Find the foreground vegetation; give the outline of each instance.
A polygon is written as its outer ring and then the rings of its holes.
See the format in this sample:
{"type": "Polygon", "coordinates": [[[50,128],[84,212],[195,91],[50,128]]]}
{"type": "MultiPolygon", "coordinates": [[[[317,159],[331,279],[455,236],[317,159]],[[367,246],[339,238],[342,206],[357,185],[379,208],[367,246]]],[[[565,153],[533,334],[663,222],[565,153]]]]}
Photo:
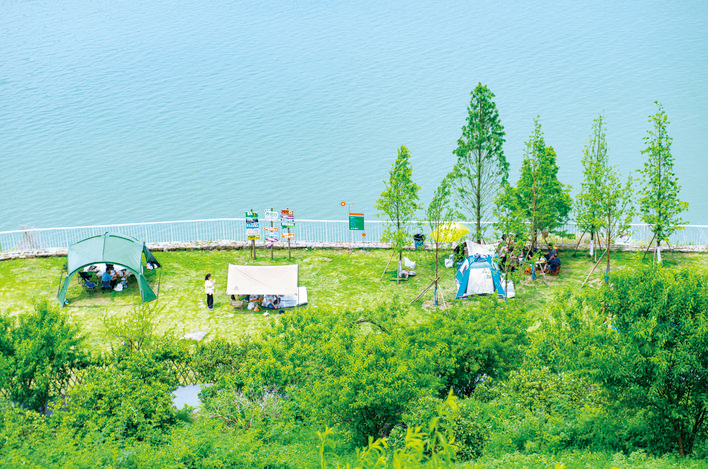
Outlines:
{"type": "MultiPolygon", "coordinates": [[[[654,269],[636,253],[616,254],[612,289],[601,288],[603,272],[591,276],[591,288],[579,288],[593,264],[584,254],[561,253],[563,268],[560,277],[517,279],[518,299],[505,302],[490,298],[454,303],[449,309],[435,309],[431,294],[412,306],[407,304],[432,280],[433,262],[430,253],[408,253],[419,263],[417,276],[400,285],[391,280],[393,272],[380,279],[390,251],[294,251],[300,270],[300,284],[309,287],[310,306],[270,317],[232,310],[224,294],[226,263],[247,263],[247,252],[236,251],[156,253],[164,272],[150,274],[153,285],[160,284],[160,301],[140,307],[131,303],[130,292],[91,293],[72,285],[69,307],[60,310],[52,301],[51,277],[58,279],[63,258],[0,262],[1,297],[0,375],[11,398],[25,408],[4,402],[0,419],[0,467],[529,467],[702,467],[708,449],[704,424],[708,367],[708,276],[705,272],[706,255],[666,255],[664,268],[654,269]],[[202,392],[203,407],[197,415],[173,409],[169,393],[178,383],[174,363],[190,367],[201,382],[216,383],[202,392]],[[214,312],[205,310],[202,276],[213,272],[223,295],[214,312]],[[70,389],[65,401],[54,396],[55,412],[50,418],[37,413],[78,368],[83,379],[70,389]],[[185,332],[209,329],[207,339],[199,343],[179,339],[185,332]]],[[[449,303],[454,285],[450,272],[441,283],[449,303]]],[[[273,261],[259,253],[258,263],[288,263],[280,252],[273,261]]]]}

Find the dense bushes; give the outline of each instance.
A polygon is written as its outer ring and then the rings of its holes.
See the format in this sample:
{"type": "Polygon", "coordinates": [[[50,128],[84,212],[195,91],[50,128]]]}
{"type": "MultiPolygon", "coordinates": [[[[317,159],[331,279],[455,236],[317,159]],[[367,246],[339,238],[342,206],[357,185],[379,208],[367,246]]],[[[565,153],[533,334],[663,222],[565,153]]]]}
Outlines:
{"type": "Polygon", "coordinates": [[[66,426],[74,431],[80,439],[95,432],[93,437],[122,440],[132,438],[159,443],[166,430],[176,422],[177,415],[172,403],[170,394],[177,384],[176,379],[168,373],[166,366],[147,352],[138,351],[106,367],[94,368],[72,392],[67,404],[67,409],[59,414],[66,426]]]}
{"type": "Polygon", "coordinates": [[[438,430],[447,433],[454,438],[457,458],[462,461],[468,461],[480,457],[483,453],[490,435],[491,426],[481,413],[479,404],[471,399],[459,400],[451,396],[444,400],[430,396],[426,396],[416,401],[412,401],[402,418],[403,423],[395,427],[389,436],[388,442],[391,450],[395,451],[405,447],[405,437],[409,428],[427,428],[430,423],[437,418],[438,424],[438,430]]]}
{"type": "MultiPolygon", "coordinates": [[[[624,452],[628,457],[600,457],[607,463],[616,458],[620,468],[648,453],[691,453],[703,456],[706,450],[704,425],[708,343],[706,276],[698,273],[658,271],[616,274],[613,285],[602,289],[563,293],[531,327],[520,304],[490,299],[461,303],[448,310],[431,312],[425,320],[411,323],[398,302],[374,311],[299,309],[275,317],[261,334],[235,343],[218,340],[197,344],[155,333],[153,310],[138,307],[132,317],[113,318],[106,328],[113,341],[113,352],[97,360],[51,419],[4,403],[0,420],[0,461],[38,466],[203,467],[314,467],[318,461],[320,467],[448,467],[455,461],[527,461],[529,466],[547,464],[551,454],[570,454],[590,465],[577,451],[624,452]],[[170,392],[177,384],[174,363],[186,365],[196,374],[215,384],[202,392],[203,407],[196,421],[171,406],[170,392]]],[[[17,372],[19,337],[55,347],[54,335],[74,337],[70,329],[24,317],[17,321],[0,317],[0,373],[13,378],[17,372]],[[44,330],[31,340],[14,332],[22,323],[44,330]]],[[[75,345],[67,363],[85,365],[85,357],[75,345]]],[[[59,313],[40,305],[35,313],[46,318],[59,313]]],[[[53,370],[63,370],[61,358],[53,370]]]]}
{"type": "Polygon", "coordinates": [[[525,312],[516,302],[504,302],[488,297],[476,302],[470,302],[444,312],[433,312],[429,320],[410,328],[406,333],[406,340],[411,346],[427,351],[432,361],[433,372],[440,380],[438,389],[440,397],[444,397],[451,390],[458,396],[469,396],[474,390],[476,386],[487,378],[502,378],[521,364],[528,342],[527,321],[525,312]]]}
{"type": "Polygon", "coordinates": [[[66,385],[72,372],[84,365],[86,356],[81,347],[82,340],[77,327],[69,322],[56,305],[45,299],[36,303],[33,312],[14,318],[0,316],[0,377],[9,393],[10,398],[27,408],[43,412],[47,411],[49,399],[56,396],[58,390],[66,385]]]}
{"type": "Polygon", "coordinates": [[[604,289],[601,297],[613,329],[603,335],[603,346],[595,361],[598,379],[602,381],[618,411],[642,412],[648,448],[662,452],[676,450],[681,454],[691,455],[696,438],[706,435],[705,423],[708,412],[708,283],[708,273],[687,269],[677,271],[658,268],[621,273],[615,276],[613,288],[604,289]]]}

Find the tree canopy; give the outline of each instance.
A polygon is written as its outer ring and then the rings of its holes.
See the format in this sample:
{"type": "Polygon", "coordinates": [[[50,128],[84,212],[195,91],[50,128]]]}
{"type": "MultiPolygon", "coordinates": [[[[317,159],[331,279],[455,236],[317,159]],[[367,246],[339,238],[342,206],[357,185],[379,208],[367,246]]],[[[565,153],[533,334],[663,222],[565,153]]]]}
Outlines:
{"type": "MultiPolygon", "coordinates": [[[[616,167],[610,166],[606,141],[605,120],[603,114],[598,114],[593,121],[592,132],[588,143],[584,149],[583,165],[584,169],[584,179],[581,185],[581,191],[577,200],[577,220],[579,228],[591,234],[591,242],[595,240],[600,231],[604,231],[606,246],[610,246],[618,236],[629,228],[634,212],[632,201],[633,190],[631,175],[623,186],[620,180],[616,167]]],[[[610,250],[607,250],[607,267],[610,267],[610,250]]]]}
{"type": "Polygon", "coordinates": [[[495,96],[486,86],[479,83],[471,93],[471,97],[466,124],[462,128],[462,134],[453,153],[457,156],[456,164],[449,176],[454,186],[457,199],[463,211],[471,214],[476,226],[475,237],[478,243],[482,241],[484,231],[482,223],[493,205],[494,199],[500,187],[507,181],[509,168],[502,148],[505,140],[505,132],[499,117],[499,113],[493,100],[495,96]]]}
{"type": "Polygon", "coordinates": [[[535,248],[538,231],[556,232],[567,220],[572,207],[572,200],[569,194],[571,187],[561,183],[557,176],[559,168],[556,161],[557,155],[552,146],[546,145],[538,116],[534,121],[534,130],[526,144],[523,157],[520,177],[514,190],[515,202],[522,217],[529,225],[530,249],[535,248]]]}
{"type": "Polygon", "coordinates": [[[0,378],[4,373],[12,399],[26,407],[41,412],[46,412],[49,399],[53,397],[52,391],[67,382],[73,369],[81,367],[84,362],[85,354],[81,346],[83,340],[77,327],[69,322],[68,317],[45,299],[35,303],[33,312],[18,316],[16,322],[9,318],[0,318],[0,378]]]}
{"type": "Polygon", "coordinates": [[[600,378],[618,404],[624,407],[643,412],[645,418],[658,440],[662,440],[666,450],[677,449],[681,455],[691,455],[697,435],[703,430],[708,406],[708,323],[705,318],[708,307],[708,274],[690,269],[675,271],[654,268],[635,271],[624,271],[614,275],[612,287],[604,288],[601,300],[612,329],[606,329],[604,348],[595,347],[599,352],[596,363],[600,378]]]}
{"type": "Polygon", "coordinates": [[[658,246],[667,241],[671,235],[687,223],[679,215],[688,208],[688,203],[679,199],[680,186],[673,170],[674,159],[671,153],[672,138],[668,134],[668,118],[661,103],[655,102],[658,108],[657,112],[648,118],[652,126],[644,140],[646,147],[641,153],[646,156],[644,167],[640,171],[642,178],[642,186],[639,192],[641,220],[649,225],[658,246]]]}
{"type": "Polygon", "coordinates": [[[410,243],[412,236],[408,230],[407,223],[413,219],[416,212],[420,207],[418,193],[420,188],[412,179],[413,170],[410,161],[410,153],[407,147],[401,146],[398,151],[397,159],[392,165],[389,180],[384,182],[385,188],[375,204],[376,209],[389,219],[381,240],[391,242],[394,248],[399,254],[399,266],[402,259],[402,251],[404,246],[410,243]]]}

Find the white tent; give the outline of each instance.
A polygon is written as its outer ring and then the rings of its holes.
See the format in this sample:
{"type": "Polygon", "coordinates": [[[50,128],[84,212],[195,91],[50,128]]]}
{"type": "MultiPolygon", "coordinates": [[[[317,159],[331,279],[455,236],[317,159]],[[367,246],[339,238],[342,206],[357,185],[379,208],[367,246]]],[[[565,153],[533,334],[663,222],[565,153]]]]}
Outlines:
{"type": "Polygon", "coordinates": [[[306,287],[298,287],[298,265],[270,266],[250,266],[229,264],[226,295],[276,295],[281,296],[281,304],[285,307],[298,305],[307,303],[307,292],[306,287]]]}

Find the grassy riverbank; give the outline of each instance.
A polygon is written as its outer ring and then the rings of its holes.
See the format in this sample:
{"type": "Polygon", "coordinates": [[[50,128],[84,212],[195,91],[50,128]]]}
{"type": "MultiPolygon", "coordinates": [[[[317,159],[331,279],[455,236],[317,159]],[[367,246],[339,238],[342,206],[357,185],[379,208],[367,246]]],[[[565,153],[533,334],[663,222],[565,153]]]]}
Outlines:
{"type": "MultiPolygon", "coordinates": [[[[578,289],[594,264],[585,252],[560,252],[563,267],[560,276],[531,278],[522,274],[517,282],[517,301],[522,308],[489,301],[469,301],[466,306],[435,315],[431,291],[419,301],[408,305],[433,279],[434,252],[407,252],[418,263],[417,276],[397,285],[393,268],[381,278],[391,250],[296,250],[289,261],[286,252],[260,253],[252,260],[246,250],[155,252],[164,268],[148,272],[148,279],[161,294],[153,305],[161,332],[172,330],[177,338],[188,332],[208,331],[207,340],[198,345],[169,340],[139,352],[120,349],[101,367],[93,368],[75,388],[72,405],[49,419],[0,403],[0,467],[14,467],[31,459],[37,467],[276,467],[289,468],[358,467],[360,460],[355,449],[365,431],[389,436],[391,444],[401,443],[400,424],[427,423],[442,400],[438,390],[454,386],[459,397],[446,423],[459,432],[460,462],[446,467],[704,468],[705,440],[697,441],[693,458],[679,458],[669,444],[655,452],[644,442],[654,425],[608,398],[592,378],[592,362],[576,360],[585,349],[563,337],[599,330],[573,303],[557,304],[565,289],[578,289]],[[231,308],[225,292],[227,263],[262,265],[296,263],[300,265],[300,285],[308,287],[310,304],[302,309],[274,317],[231,308]],[[175,356],[215,382],[198,417],[175,416],[169,396],[177,382],[167,373],[175,356]],[[215,310],[206,309],[202,282],[207,271],[218,281],[215,310]],[[541,318],[558,311],[578,320],[572,333],[541,318]],[[489,371],[507,369],[478,391],[470,392],[465,376],[488,376],[489,371]],[[385,333],[357,320],[362,316],[385,323],[387,311],[395,312],[385,333]],[[336,427],[325,444],[319,432],[336,427]],[[401,308],[378,308],[395,301],[401,308]],[[244,335],[255,339],[250,341],[235,340],[244,335]]],[[[29,311],[38,298],[55,298],[65,257],[0,261],[0,308],[11,315],[29,311]]],[[[73,279],[64,313],[81,328],[94,352],[107,349],[109,341],[104,332],[104,318],[132,313],[139,296],[134,282],[123,292],[88,293],[73,279]]],[[[708,261],[706,254],[666,254],[665,266],[687,266],[705,271],[708,261]]],[[[652,263],[640,253],[613,254],[613,271],[652,263]]],[[[442,286],[447,301],[455,305],[453,269],[443,269],[442,286]]],[[[603,283],[604,268],[590,275],[590,289],[603,283]]]]}
{"type": "MultiPolygon", "coordinates": [[[[308,288],[309,306],[356,311],[363,310],[394,301],[407,305],[430,283],[434,275],[435,254],[429,251],[408,252],[406,256],[417,262],[417,276],[400,283],[394,282],[395,258],[381,281],[383,271],[392,254],[390,250],[364,250],[302,249],[292,251],[292,258],[288,260],[287,251],[275,251],[272,261],[269,252],[259,250],[254,261],[245,250],[179,251],[154,253],[164,267],[156,271],[146,271],[148,280],[155,290],[159,289],[159,327],[181,336],[189,332],[208,331],[207,338],[233,338],[254,333],[268,321],[262,314],[232,309],[225,293],[228,263],[265,265],[299,263],[299,284],[308,288]],[[204,275],[209,272],[217,281],[214,311],[206,308],[203,290],[204,275]]],[[[0,309],[12,314],[30,310],[34,301],[40,298],[55,298],[66,257],[17,259],[0,262],[0,309]]],[[[103,318],[130,313],[139,299],[137,284],[132,280],[127,290],[120,292],[87,292],[73,279],[67,297],[70,303],[65,310],[86,334],[89,346],[95,350],[104,349],[103,318]]],[[[559,254],[563,264],[559,277],[539,276],[535,282],[523,274],[517,283],[517,301],[524,301],[537,314],[542,314],[543,308],[562,289],[580,287],[594,264],[586,252],[563,251],[559,254]]],[[[708,267],[708,255],[692,253],[665,253],[664,262],[667,266],[694,265],[701,268],[708,267]]],[[[643,260],[641,252],[621,252],[612,254],[613,270],[651,263],[650,254],[643,260]]],[[[407,307],[409,321],[419,321],[433,305],[433,294],[431,289],[418,301],[407,307]]],[[[454,301],[454,270],[442,267],[442,257],[449,254],[449,250],[441,252],[441,286],[447,301],[454,301]]],[[[595,287],[604,280],[604,263],[591,275],[588,284],[595,287]]]]}

